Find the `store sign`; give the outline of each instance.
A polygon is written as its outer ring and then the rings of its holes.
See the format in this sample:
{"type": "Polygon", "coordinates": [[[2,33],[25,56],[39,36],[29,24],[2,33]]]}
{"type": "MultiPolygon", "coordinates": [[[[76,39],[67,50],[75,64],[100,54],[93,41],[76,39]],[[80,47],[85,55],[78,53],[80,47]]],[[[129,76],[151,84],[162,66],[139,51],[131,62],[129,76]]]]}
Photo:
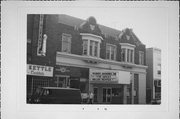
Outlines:
{"type": "Polygon", "coordinates": [[[90,69],[90,81],[94,83],[109,83],[124,84],[130,84],[130,78],[131,80],[130,72],[121,71],[113,70],[98,70],[90,69]]]}
{"type": "Polygon", "coordinates": [[[27,64],[27,75],[41,76],[52,77],[53,77],[53,67],[47,66],[37,65],[31,64],[27,64]]]}
{"type": "Polygon", "coordinates": [[[62,73],[67,73],[68,72],[69,74],[70,70],[70,69],[66,67],[60,67],[55,69],[56,71],[60,71],[62,73]]]}
{"type": "Polygon", "coordinates": [[[82,69],[78,67],[66,66],[60,65],[56,65],[55,67],[55,71],[54,69],[56,75],[67,75],[73,77],[81,77],[81,73],[82,69]]]}

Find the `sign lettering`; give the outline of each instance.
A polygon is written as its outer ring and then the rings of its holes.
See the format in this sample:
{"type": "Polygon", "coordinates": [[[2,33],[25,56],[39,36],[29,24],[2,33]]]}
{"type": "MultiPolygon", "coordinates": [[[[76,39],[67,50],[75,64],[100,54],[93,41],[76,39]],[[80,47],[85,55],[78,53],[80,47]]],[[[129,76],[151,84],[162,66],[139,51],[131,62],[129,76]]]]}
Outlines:
{"type": "Polygon", "coordinates": [[[124,84],[130,84],[130,72],[121,71],[115,70],[100,70],[90,69],[90,81],[94,83],[109,83],[124,84]]]}
{"type": "Polygon", "coordinates": [[[53,67],[47,66],[37,65],[31,64],[27,64],[27,75],[43,76],[52,77],[53,77],[53,67]]]}

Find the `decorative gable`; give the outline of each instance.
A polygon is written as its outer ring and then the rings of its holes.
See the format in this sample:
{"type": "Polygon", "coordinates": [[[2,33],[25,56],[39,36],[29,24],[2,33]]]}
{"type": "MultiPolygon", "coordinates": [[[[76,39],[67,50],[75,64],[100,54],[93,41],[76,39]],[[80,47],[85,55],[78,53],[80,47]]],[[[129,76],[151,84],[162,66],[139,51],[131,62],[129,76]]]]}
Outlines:
{"type": "Polygon", "coordinates": [[[83,33],[88,33],[100,36],[102,36],[101,30],[100,29],[97,23],[96,24],[96,19],[93,17],[89,17],[87,20],[80,25],[80,32],[83,33]]]}
{"type": "Polygon", "coordinates": [[[127,43],[138,46],[142,44],[135,34],[132,32],[132,29],[127,28],[125,29],[119,34],[119,38],[121,43],[127,43]]]}

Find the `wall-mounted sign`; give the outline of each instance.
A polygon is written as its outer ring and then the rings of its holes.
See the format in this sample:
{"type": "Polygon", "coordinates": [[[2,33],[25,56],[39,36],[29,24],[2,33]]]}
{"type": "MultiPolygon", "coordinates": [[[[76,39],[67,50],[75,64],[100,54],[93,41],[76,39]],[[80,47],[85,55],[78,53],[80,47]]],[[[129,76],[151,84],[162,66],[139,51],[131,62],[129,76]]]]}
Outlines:
{"type": "Polygon", "coordinates": [[[56,64],[55,68],[54,72],[55,70],[55,75],[67,75],[73,77],[81,77],[81,70],[84,70],[78,67],[67,66],[61,65],[57,65],[56,64]]]}
{"type": "Polygon", "coordinates": [[[41,76],[52,77],[53,77],[53,67],[47,66],[37,65],[31,64],[27,64],[27,75],[41,76]]]}
{"type": "Polygon", "coordinates": [[[98,70],[90,69],[90,81],[94,83],[110,83],[125,84],[130,84],[130,81],[131,77],[130,72],[121,71],[115,70],[98,70]]]}
{"type": "Polygon", "coordinates": [[[59,67],[54,70],[59,71],[62,73],[65,73],[70,72],[70,69],[66,67],[62,67],[64,66],[60,67],[59,67]]]}

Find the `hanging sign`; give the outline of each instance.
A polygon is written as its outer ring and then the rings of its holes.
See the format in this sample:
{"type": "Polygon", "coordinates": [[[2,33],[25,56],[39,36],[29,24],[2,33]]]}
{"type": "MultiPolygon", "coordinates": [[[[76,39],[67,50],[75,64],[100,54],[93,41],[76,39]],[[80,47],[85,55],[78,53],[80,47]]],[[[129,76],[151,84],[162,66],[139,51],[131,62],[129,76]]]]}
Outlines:
{"type": "Polygon", "coordinates": [[[131,80],[130,73],[130,72],[121,71],[115,70],[98,70],[90,69],[90,81],[93,83],[108,83],[123,84],[130,84],[130,78],[131,80]]]}
{"type": "Polygon", "coordinates": [[[27,75],[41,76],[52,77],[53,77],[53,67],[40,65],[28,64],[27,65],[27,75]]]}

